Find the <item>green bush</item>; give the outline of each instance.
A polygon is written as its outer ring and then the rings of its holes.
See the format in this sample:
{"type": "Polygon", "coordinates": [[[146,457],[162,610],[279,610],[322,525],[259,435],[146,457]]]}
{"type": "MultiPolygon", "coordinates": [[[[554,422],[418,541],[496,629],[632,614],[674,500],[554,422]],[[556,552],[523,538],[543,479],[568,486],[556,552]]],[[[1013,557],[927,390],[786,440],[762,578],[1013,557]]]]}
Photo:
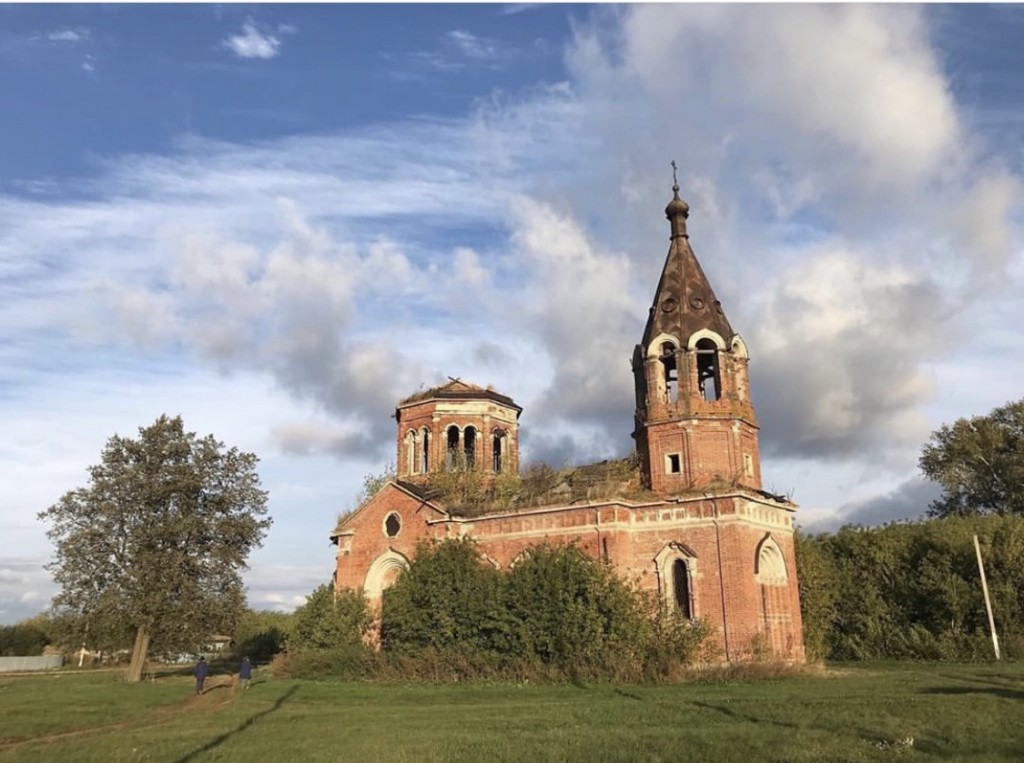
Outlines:
{"type": "Polygon", "coordinates": [[[546,544],[535,547],[512,569],[507,578],[507,607],[514,626],[513,652],[517,657],[536,658],[545,664],[554,666],[571,677],[588,677],[633,670],[642,664],[645,645],[651,634],[651,624],[638,593],[614,574],[610,567],[592,559],[576,546],[551,546],[546,544]]]}
{"type": "Polygon", "coordinates": [[[283,649],[291,631],[294,618],[293,614],[270,611],[249,611],[244,612],[236,628],[234,654],[239,658],[247,656],[254,662],[265,663],[283,649]]]}
{"type": "Polygon", "coordinates": [[[363,592],[346,589],[336,591],[333,585],[325,584],[315,589],[307,598],[307,602],[296,610],[293,616],[292,631],[287,640],[289,651],[308,649],[333,649],[338,647],[361,644],[366,633],[372,624],[372,617],[367,608],[363,592]]]}
{"type": "Polygon", "coordinates": [[[511,624],[504,603],[504,581],[501,573],[481,560],[470,540],[459,540],[433,544],[421,544],[409,569],[384,593],[381,616],[381,645],[385,651],[404,654],[426,648],[442,651],[453,649],[484,653],[503,653],[509,650],[511,624]]]}
{"type": "Polygon", "coordinates": [[[910,523],[893,524],[878,528],[845,527],[832,534],[797,538],[797,559],[805,637],[809,656],[841,660],[912,659],[963,660],[991,659],[992,649],[973,541],[975,533],[980,537],[996,623],[1008,657],[1024,654],[1024,518],[1015,516],[955,516],[910,523]]]}
{"type": "Polygon", "coordinates": [[[687,620],[680,615],[677,610],[664,607],[654,594],[650,594],[646,602],[650,629],[646,639],[642,665],[642,676],[647,681],[679,680],[687,676],[689,670],[695,662],[708,663],[718,662],[721,656],[717,647],[717,642],[711,638],[714,629],[704,620],[687,620]]]}
{"type": "Polygon", "coordinates": [[[275,676],[308,679],[332,679],[348,681],[360,679],[375,672],[376,655],[373,650],[362,644],[351,643],[330,648],[303,648],[278,655],[273,662],[271,668],[275,676]]]}
{"type": "Polygon", "coordinates": [[[656,597],[640,592],[616,575],[608,565],[590,558],[578,546],[534,546],[507,575],[481,559],[472,541],[464,539],[421,544],[408,570],[384,593],[380,614],[380,652],[364,645],[371,619],[361,593],[320,586],[294,614],[287,653],[274,658],[274,674],[301,677],[354,678],[360,676],[388,679],[442,681],[493,678],[524,681],[579,679],[654,680],[679,677],[704,645],[711,630],[702,622],[689,622],[663,608],[656,597]]]}
{"type": "Polygon", "coordinates": [[[421,546],[409,569],[384,596],[381,618],[381,643],[385,662],[379,669],[423,680],[458,680],[477,677],[498,677],[514,679],[653,679],[674,676],[692,659],[710,631],[704,624],[686,621],[662,609],[654,598],[637,591],[605,564],[592,559],[576,546],[536,545],[507,575],[481,561],[471,541],[461,540],[421,546]]]}
{"type": "Polygon", "coordinates": [[[0,656],[37,656],[42,655],[44,649],[50,642],[48,635],[43,629],[33,624],[21,623],[9,626],[0,626],[0,656]]]}

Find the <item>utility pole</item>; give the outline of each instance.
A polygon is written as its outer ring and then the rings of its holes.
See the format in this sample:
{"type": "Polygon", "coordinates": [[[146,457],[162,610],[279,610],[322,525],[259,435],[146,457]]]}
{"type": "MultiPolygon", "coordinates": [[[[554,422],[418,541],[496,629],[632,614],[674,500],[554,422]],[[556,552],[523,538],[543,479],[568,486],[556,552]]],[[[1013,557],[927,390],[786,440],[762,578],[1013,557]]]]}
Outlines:
{"type": "Polygon", "coordinates": [[[995,627],[992,609],[990,599],[979,542],[977,534],[973,536],[981,580],[987,613],[996,661],[1000,660],[1000,650],[998,638],[995,627]]]}

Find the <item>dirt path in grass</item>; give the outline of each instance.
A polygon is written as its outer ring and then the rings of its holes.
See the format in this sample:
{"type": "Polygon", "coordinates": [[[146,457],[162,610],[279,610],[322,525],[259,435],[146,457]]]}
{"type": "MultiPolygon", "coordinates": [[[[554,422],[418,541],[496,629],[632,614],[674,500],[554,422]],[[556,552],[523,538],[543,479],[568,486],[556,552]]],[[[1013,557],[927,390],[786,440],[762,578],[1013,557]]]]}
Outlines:
{"type": "Polygon", "coordinates": [[[0,753],[32,744],[50,743],[124,729],[160,724],[175,720],[187,713],[201,710],[205,712],[222,710],[233,702],[235,695],[234,679],[229,677],[209,685],[202,696],[192,695],[178,702],[158,707],[140,716],[106,724],[49,733],[29,738],[7,741],[0,740],[0,753]]]}

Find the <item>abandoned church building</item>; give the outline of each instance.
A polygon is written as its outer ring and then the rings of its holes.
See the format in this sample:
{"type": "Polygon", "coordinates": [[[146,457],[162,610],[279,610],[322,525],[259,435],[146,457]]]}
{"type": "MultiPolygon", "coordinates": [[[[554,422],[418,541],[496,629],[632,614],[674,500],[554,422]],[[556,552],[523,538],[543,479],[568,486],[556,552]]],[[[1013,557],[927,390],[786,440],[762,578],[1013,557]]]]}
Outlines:
{"type": "Polygon", "coordinates": [[[757,423],[750,395],[747,346],[732,328],[690,246],[687,230],[688,208],[673,185],[674,197],[666,208],[671,243],[642,337],[633,354],[636,402],[634,432],[636,454],[632,459],[559,472],[545,486],[527,490],[531,475],[519,476],[519,417],[522,410],[508,395],[457,380],[413,395],[397,404],[397,476],[340,523],[330,536],[337,547],[335,585],[361,590],[373,602],[406,569],[421,540],[471,537],[485,562],[507,570],[536,543],[574,543],[644,589],[651,590],[687,618],[703,618],[713,627],[726,660],[740,660],[767,649],[775,659],[803,661],[804,653],[793,540],[794,504],[762,490],[757,423]],[[459,505],[445,488],[457,474],[469,474],[485,487],[476,506],[459,505]]]}

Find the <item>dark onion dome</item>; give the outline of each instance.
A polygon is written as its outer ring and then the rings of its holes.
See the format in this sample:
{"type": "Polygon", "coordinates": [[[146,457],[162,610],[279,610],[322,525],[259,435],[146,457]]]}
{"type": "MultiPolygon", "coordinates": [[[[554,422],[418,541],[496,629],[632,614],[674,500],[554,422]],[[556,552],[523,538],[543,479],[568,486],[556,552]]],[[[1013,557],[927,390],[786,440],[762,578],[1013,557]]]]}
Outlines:
{"type": "Polygon", "coordinates": [[[670,220],[677,215],[682,215],[684,218],[688,216],[689,209],[689,205],[679,197],[679,186],[677,183],[673,185],[674,198],[670,201],[665,210],[666,217],[670,220]]]}

